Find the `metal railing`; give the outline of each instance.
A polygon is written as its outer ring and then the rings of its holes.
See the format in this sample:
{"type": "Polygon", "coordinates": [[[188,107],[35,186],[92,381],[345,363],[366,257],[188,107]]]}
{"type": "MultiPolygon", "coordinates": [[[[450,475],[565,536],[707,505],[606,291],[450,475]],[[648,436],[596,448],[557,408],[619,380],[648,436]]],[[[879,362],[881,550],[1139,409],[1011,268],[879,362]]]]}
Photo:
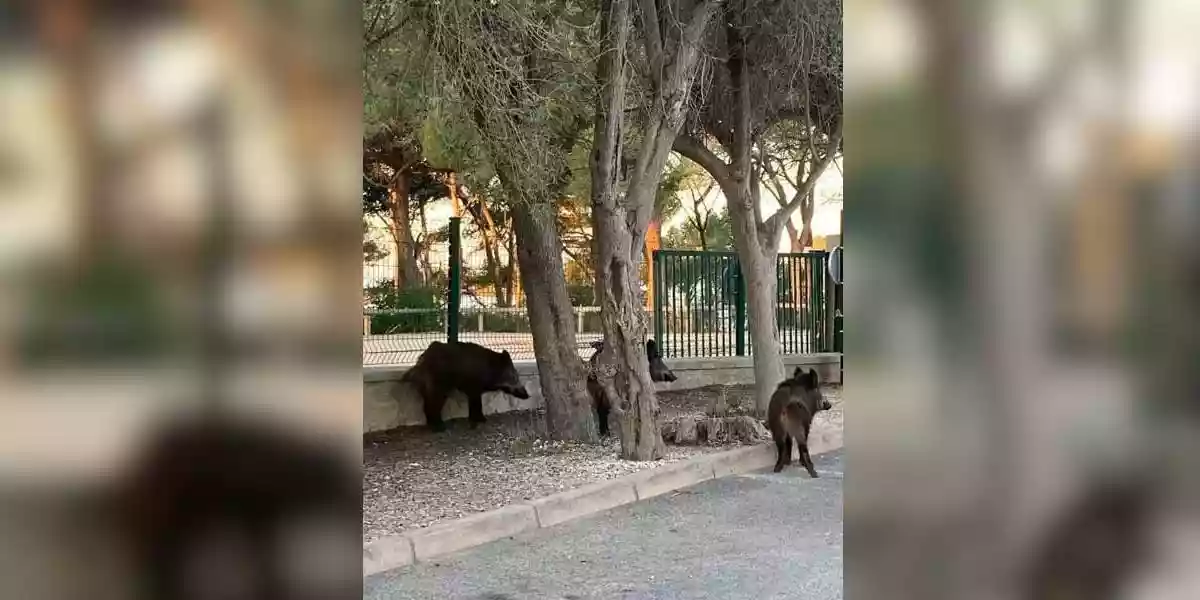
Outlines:
{"type": "MultiPolygon", "coordinates": [[[[655,278],[654,332],[666,357],[689,357],[746,356],[752,354],[747,325],[745,281],[736,253],[681,250],[659,250],[652,255],[655,278]]],[[[822,251],[779,254],[776,267],[777,288],[776,315],[779,341],[785,354],[797,354],[835,351],[833,287],[826,268],[829,253],[822,251]]]]}

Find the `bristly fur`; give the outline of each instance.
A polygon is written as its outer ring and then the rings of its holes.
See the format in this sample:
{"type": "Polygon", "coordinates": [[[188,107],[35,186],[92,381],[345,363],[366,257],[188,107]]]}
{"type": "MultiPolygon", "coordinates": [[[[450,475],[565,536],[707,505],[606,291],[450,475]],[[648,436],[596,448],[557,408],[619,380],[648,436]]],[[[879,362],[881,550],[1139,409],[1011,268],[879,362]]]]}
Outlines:
{"type": "Polygon", "coordinates": [[[812,421],[818,411],[830,409],[830,405],[824,398],[820,390],[818,375],[815,370],[805,371],[798,367],[792,377],[781,382],[772,396],[768,411],[768,425],[777,447],[778,454],[774,472],[779,472],[792,461],[792,446],[793,440],[798,449],[801,462],[812,478],[819,477],[809,455],[807,441],[812,421]]]}

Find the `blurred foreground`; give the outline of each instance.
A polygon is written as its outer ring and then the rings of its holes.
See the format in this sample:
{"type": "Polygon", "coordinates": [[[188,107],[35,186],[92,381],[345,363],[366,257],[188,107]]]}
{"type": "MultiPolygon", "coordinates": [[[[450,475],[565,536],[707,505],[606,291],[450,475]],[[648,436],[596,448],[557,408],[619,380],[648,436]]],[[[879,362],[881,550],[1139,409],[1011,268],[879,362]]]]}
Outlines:
{"type": "Polygon", "coordinates": [[[113,2],[59,0],[0,5],[0,503],[0,598],[354,598],[361,589],[359,478],[361,411],[359,292],[360,185],[359,7],[353,3],[113,2]]]}
{"type": "Polygon", "coordinates": [[[1194,1],[969,2],[946,0],[875,2],[849,0],[846,11],[848,132],[846,174],[848,259],[846,351],[850,373],[846,387],[850,474],[846,488],[848,598],[1195,598],[1200,590],[1186,565],[1198,556],[1195,452],[1200,354],[1200,236],[1195,169],[1200,61],[1195,42],[1200,10],[1194,1]]]}

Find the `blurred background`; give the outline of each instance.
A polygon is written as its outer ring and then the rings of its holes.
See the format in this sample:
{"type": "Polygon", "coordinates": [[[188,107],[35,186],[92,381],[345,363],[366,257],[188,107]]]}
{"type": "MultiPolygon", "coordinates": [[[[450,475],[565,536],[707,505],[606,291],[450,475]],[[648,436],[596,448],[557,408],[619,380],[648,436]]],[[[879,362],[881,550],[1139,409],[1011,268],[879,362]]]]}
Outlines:
{"type": "Polygon", "coordinates": [[[1195,42],[1200,6],[1186,1],[850,1],[846,3],[847,148],[846,177],[847,281],[845,345],[851,372],[846,385],[848,436],[846,594],[853,598],[1019,598],[1196,597],[1200,588],[1186,566],[1198,559],[1193,464],[1198,384],[1197,191],[1193,174],[1200,61],[1195,42]]]}
{"type": "MultiPolygon", "coordinates": [[[[361,129],[359,6],[354,3],[51,0],[0,4],[0,502],[0,596],[13,598],[130,597],[155,576],[138,561],[141,542],[158,551],[184,543],[166,534],[171,528],[220,529],[183,521],[197,514],[266,523],[286,509],[320,516],[311,527],[293,519],[271,530],[273,551],[291,562],[282,569],[304,593],[280,592],[275,597],[341,597],[358,592],[360,579],[358,505],[361,432],[360,291],[357,279],[361,129]],[[240,472],[216,484],[207,477],[226,466],[240,472]],[[138,539],[116,514],[132,514],[138,539]],[[282,544],[278,540],[303,533],[305,542],[282,544]],[[247,505],[260,499],[260,512],[248,517],[247,505]]],[[[216,574],[258,569],[254,560],[237,560],[229,540],[209,535],[217,549],[185,586],[208,581],[198,597],[240,597],[216,574]]]]}

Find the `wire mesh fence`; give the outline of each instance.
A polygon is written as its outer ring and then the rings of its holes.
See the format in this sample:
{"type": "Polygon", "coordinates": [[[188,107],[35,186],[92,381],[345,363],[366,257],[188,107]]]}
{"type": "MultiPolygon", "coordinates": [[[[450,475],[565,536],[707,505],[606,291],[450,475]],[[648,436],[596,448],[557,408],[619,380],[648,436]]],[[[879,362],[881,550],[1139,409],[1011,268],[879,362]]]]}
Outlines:
{"type": "MultiPolygon", "coordinates": [[[[525,299],[520,287],[519,266],[513,258],[513,249],[502,244],[485,245],[483,240],[464,241],[451,234],[449,242],[425,249],[423,260],[396,261],[393,255],[364,265],[363,361],[368,365],[411,365],[431,342],[454,339],[478,343],[497,351],[506,350],[517,360],[534,360],[534,347],[525,299]],[[457,243],[459,260],[453,260],[457,243]]],[[[585,358],[591,355],[590,343],[602,338],[599,313],[590,285],[580,282],[590,278],[589,274],[575,273],[568,277],[568,290],[572,300],[577,346],[580,356],[585,358]]]]}

